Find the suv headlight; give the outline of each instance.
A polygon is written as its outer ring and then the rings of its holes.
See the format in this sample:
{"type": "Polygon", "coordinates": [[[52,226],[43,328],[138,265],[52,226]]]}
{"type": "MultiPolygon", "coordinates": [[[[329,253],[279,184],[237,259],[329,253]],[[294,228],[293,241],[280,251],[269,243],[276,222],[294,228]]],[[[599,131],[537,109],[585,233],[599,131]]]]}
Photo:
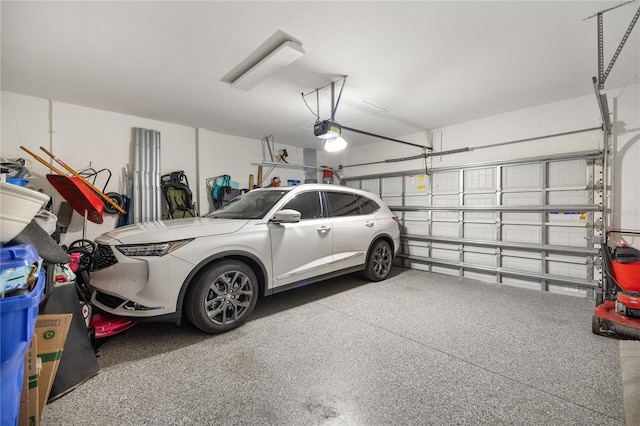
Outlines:
{"type": "Polygon", "coordinates": [[[193,240],[192,238],[184,240],[149,244],[142,244],[122,245],[116,246],[116,249],[126,256],[163,256],[180,248],[193,240]]]}

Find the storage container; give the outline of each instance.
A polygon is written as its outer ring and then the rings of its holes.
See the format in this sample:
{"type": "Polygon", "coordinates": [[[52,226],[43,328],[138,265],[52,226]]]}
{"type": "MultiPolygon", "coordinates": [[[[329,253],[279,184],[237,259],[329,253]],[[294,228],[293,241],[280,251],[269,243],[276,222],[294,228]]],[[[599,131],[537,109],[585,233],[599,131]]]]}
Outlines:
{"type": "MultiPolygon", "coordinates": [[[[0,299],[0,360],[1,364],[0,385],[1,404],[0,409],[0,423],[4,425],[17,425],[22,386],[25,354],[34,334],[35,324],[38,314],[38,307],[44,291],[45,283],[45,275],[44,270],[39,270],[35,287],[27,294],[7,297],[0,299]]],[[[2,270],[7,266],[3,259],[20,253],[29,256],[33,253],[32,249],[24,247],[29,245],[19,245],[23,247],[14,246],[1,248],[3,260],[1,266],[2,270]],[[6,250],[11,250],[12,254],[7,255],[6,250]]],[[[15,262],[29,262],[33,259],[14,259],[15,262]]]]}
{"type": "Polygon", "coordinates": [[[0,242],[8,242],[21,232],[27,226],[42,207],[49,201],[50,197],[34,190],[5,182],[0,182],[0,242]]]}

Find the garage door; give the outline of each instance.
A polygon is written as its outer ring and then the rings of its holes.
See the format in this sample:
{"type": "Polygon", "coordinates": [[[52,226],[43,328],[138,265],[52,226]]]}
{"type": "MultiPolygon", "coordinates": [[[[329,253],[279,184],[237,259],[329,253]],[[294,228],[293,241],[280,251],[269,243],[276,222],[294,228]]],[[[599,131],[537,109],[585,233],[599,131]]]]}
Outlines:
{"type": "Polygon", "coordinates": [[[544,158],[531,158],[514,161],[431,169],[428,175],[422,171],[345,178],[347,185],[379,194],[397,215],[402,218],[402,246],[399,258],[404,266],[510,285],[591,297],[601,276],[597,267],[602,216],[602,155],[598,150],[544,158]]]}

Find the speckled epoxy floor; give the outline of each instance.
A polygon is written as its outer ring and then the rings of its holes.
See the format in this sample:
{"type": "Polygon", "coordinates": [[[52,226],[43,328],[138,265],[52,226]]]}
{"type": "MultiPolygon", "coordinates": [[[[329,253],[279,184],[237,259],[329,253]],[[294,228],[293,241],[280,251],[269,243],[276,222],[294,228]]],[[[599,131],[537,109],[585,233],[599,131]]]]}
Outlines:
{"type": "Polygon", "coordinates": [[[178,327],[172,324],[141,324],[104,342],[100,348],[100,373],[64,396],[46,406],[42,425],[476,425],[624,425],[624,415],[618,340],[592,335],[593,301],[395,267],[392,277],[381,283],[369,283],[355,274],[261,299],[250,321],[239,329],[217,336],[204,335],[189,325],[178,327]]]}

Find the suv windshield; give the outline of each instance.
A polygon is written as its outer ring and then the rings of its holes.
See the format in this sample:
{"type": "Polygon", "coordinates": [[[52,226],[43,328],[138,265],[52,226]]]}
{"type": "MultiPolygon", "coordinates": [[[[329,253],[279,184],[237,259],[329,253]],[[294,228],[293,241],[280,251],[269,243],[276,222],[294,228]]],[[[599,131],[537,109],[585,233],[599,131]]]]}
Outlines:
{"type": "Polygon", "coordinates": [[[239,196],[220,208],[206,215],[206,217],[213,218],[238,219],[258,219],[263,218],[282,197],[288,192],[289,189],[267,190],[254,190],[243,194],[239,196]]]}

